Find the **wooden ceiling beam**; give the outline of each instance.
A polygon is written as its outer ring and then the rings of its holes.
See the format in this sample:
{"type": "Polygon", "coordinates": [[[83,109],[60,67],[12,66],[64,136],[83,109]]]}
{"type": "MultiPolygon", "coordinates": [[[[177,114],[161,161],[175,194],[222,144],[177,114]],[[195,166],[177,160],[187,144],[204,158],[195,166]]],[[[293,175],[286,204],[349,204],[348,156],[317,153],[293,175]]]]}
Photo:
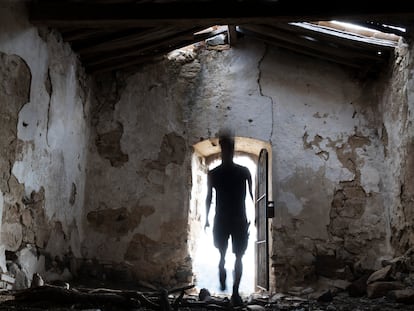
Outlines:
{"type": "Polygon", "coordinates": [[[381,62],[388,50],[378,46],[377,49],[356,49],[350,40],[346,41],[325,40],[327,38],[319,37],[315,33],[312,38],[298,33],[292,33],[290,34],[274,28],[263,25],[246,25],[240,28],[240,31],[245,34],[248,30],[250,34],[254,34],[257,36],[265,37],[269,40],[273,40],[278,42],[278,44],[283,45],[283,44],[301,46],[310,50],[318,51],[322,51],[327,54],[337,55],[345,59],[364,59],[370,61],[379,61],[381,62]],[[378,51],[383,52],[378,55],[378,51]]]}
{"type": "Polygon", "coordinates": [[[137,44],[144,44],[152,41],[154,37],[159,38],[167,37],[179,33],[181,30],[174,27],[157,27],[153,29],[147,30],[141,33],[136,33],[132,32],[125,35],[120,35],[113,39],[109,38],[104,38],[101,42],[97,42],[86,44],[82,46],[76,46],[75,49],[78,53],[85,55],[97,53],[105,52],[113,50],[119,50],[130,47],[137,44]]]}
{"type": "Polygon", "coordinates": [[[409,25],[392,24],[388,24],[384,22],[372,21],[348,21],[351,23],[359,26],[377,30],[378,31],[386,33],[391,33],[400,36],[405,36],[409,30],[405,28],[409,25]]]}
{"type": "Polygon", "coordinates": [[[373,64],[369,63],[362,63],[347,59],[342,58],[335,55],[327,54],[320,51],[316,51],[305,48],[304,47],[291,44],[281,44],[273,40],[269,40],[268,38],[262,38],[261,40],[266,43],[270,45],[278,47],[282,49],[296,53],[299,55],[307,56],[337,64],[345,66],[350,68],[357,69],[367,68],[372,67],[373,64]]]}
{"type": "Polygon", "coordinates": [[[367,0],[361,6],[361,1],[351,0],[346,1],[342,6],[333,1],[328,2],[320,0],[299,2],[286,0],[272,1],[259,1],[235,0],[221,1],[217,0],[201,1],[187,1],[179,0],[172,2],[99,3],[81,2],[64,2],[58,1],[52,2],[39,0],[31,3],[29,16],[32,23],[36,25],[47,25],[51,27],[75,26],[80,27],[138,27],[174,24],[194,25],[207,24],[225,25],[229,24],[238,25],[248,23],[271,23],[276,22],[329,20],[333,19],[368,20],[397,19],[412,20],[414,16],[414,10],[410,1],[404,0],[395,0],[391,2],[367,0]]]}
{"type": "Polygon", "coordinates": [[[247,26],[239,29],[244,35],[252,36],[269,44],[276,46],[299,53],[302,53],[310,56],[327,60],[354,68],[364,67],[372,65],[376,65],[387,62],[388,53],[384,52],[381,56],[369,53],[358,53],[351,49],[341,48],[336,48],[329,45],[318,44],[310,40],[298,38],[294,39],[290,36],[284,36],[280,34],[277,34],[273,31],[265,34],[262,27],[252,26],[247,26]]]}
{"type": "Polygon", "coordinates": [[[77,29],[59,29],[59,30],[63,37],[65,41],[69,41],[74,42],[72,41],[82,40],[99,37],[108,35],[108,33],[112,33],[116,32],[114,30],[110,31],[107,29],[81,29],[75,28],[77,29]]]}
{"type": "Polygon", "coordinates": [[[98,64],[88,64],[86,67],[87,71],[93,74],[106,72],[115,70],[119,70],[127,68],[133,66],[146,64],[156,60],[160,61],[167,53],[176,49],[182,48],[194,42],[191,40],[177,42],[175,45],[165,46],[161,48],[156,52],[151,53],[150,55],[132,56],[122,58],[112,59],[107,59],[103,61],[98,64]]]}
{"type": "Polygon", "coordinates": [[[174,36],[144,45],[132,46],[129,49],[120,51],[115,51],[109,54],[103,54],[93,55],[85,59],[90,66],[97,66],[108,62],[112,62],[124,59],[130,57],[146,57],[150,54],[157,54],[158,52],[153,51],[161,51],[161,54],[170,52],[178,47],[182,47],[205,40],[209,38],[223,33],[227,31],[222,29],[209,32],[194,34],[195,29],[190,29],[174,36]]]}
{"type": "Polygon", "coordinates": [[[134,68],[152,63],[152,62],[161,61],[164,55],[153,55],[149,56],[136,58],[127,58],[122,61],[112,62],[108,62],[104,64],[100,65],[86,66],[86,71],[93,75],[105,73],[118,70],[134,70],[134,68]]]}
{"type": "Polygon", "coordinates": [[[372,37],[366,37],[351,33],[339,31],[325,27],[322,27],[308,23],[300,23],[284,24],[280,23],[274,26],[275,28],[297,36],[300,35],[319,38],[321,40],[339,45],[351,46],[356,49],[359,49],[364,51],[368,50],[375,51],[379,49],[385,49],[392,50],[396,47],[398,43],[394,41],[384,40],[372,37]]]}
{"type": "Polygon", "coordinates": [[[236,25],[228,25],[228,39],[230,46],[234,46],[236,44],[237,40],[237,36],[236,25]]]}

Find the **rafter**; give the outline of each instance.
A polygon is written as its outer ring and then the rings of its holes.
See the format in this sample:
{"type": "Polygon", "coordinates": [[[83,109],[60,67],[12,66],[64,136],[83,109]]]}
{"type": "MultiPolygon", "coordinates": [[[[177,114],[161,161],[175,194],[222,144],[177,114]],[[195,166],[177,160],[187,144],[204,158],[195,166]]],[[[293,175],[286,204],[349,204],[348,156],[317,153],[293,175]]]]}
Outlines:
{"type": "Polygon", "coordinates": [[[99,25],[107,27],[135,27],[174,24],[174,25],[185,24],[197,25],[201,23],[206,24],[231,24],[238,25],[248,23],[271,23],[279,21],[311,21],[333,19],[371,20],[374,18],[378,20],[394,17],[401,19],[412,19],[414,15],[414,10],[410,1],[396,0],[392,2],[376,1],[365,1],[363,7],[360,1],[348,0],[345,5],[338,6],[336,2],[332,1],[328,2],[319,0],[302,2],[282,0],[276,1],[237,1],[233,0],[223,1],[214,0],[206,1],[185,1],[179,0],[172,2],[96,3],[84,2],[74,2],[60,1],[50,2],[38,1],[33,4],[30,9],[31,22],[35,24],[46,24],[55,27],[75,25],[79,27],[95,27],[99,25]]]}

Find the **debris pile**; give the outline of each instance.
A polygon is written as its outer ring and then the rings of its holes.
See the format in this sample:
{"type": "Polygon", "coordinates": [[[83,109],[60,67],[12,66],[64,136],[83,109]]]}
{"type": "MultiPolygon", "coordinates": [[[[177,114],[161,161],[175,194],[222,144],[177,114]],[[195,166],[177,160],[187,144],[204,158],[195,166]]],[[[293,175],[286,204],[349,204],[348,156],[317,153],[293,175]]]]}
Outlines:
{"type": "MultiPolygon", "coordinates": [[[[316,311],[379,310],[383,311],[406,310],[414,310],[414,273],[414,249],[408,251],[403,255],[394,259],[385,261],[380,269],[362,274],[360,277],[351,279],[343,278],[332,279],[326,276],[333,275],[325,271],[326,277],[318,276],[318,286],[312,287],[292,287],[287,293],[275,293],[259,292],[243,297],[240,304],[234,305],[228,295],[212,295],[208,289],[204,288],[197,290],[193,284],[172,289],[167,289],[143,283],[131,288],[114,289],[103,286],[71,286],[66,281],[48,283],[44,282],[39,274],[34,274],[30,288],[16,289],[12,286],[14,280],[13,276],[1,274],[2,289],[0,289],[0,311],[7,310],[21,311],[48,310],[64,311],[75,310],[114,311],[119,310],[130,311],[134,310],[151,311],[196,311],[219,310],[274,311],[305,311],[312,310],[316,311]]],[[[350,276],[342,267],[336,275],[350,276]]]]}
{"type": "Polygon", "coordinates": [[[65,311],[91,311],[139,311],[206,311],[210,310],[263,311],[319,311],[328,310],[332,311],[371,310],[391,311],[402,310],[414,310],[414,306],[395,302],[385,297],[378,298],[358,297],[350,297],[346,292],[334,293],[330,295],[324,295],[325,299],[304,298],[281,293],[270,295],[266,293],[255,293],[243,298],[242,304],[234,306],[226,295],[212,296],[207,289],[201,289],[197,295],[193,285],[170,290],[162,289],[155,291],[122,290],[103,288],[70,288],[63,286],[45,284],[16,291],[0,292],[0,311],[8,310],[21,311],[40,311],[44,310],[65,311]]]}

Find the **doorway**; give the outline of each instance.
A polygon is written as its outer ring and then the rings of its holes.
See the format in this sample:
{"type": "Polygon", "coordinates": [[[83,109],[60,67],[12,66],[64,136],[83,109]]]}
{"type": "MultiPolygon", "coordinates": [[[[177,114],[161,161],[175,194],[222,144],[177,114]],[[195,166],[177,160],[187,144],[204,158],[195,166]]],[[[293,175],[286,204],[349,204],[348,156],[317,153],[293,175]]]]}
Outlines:
{"type": "MultiPolygon", "coordinates": [[[[217,142],[213,139],[209,139],[195,145],[192,161],[192,187],[190,203],[190,252],[193,262],[194,283],[197,289],[206,288],[214,295],[231,295],[233,281],[234,257],[230,242],[226,257],[227,288],[224,292],[220,290],[218,273],[219,253],[213,243],[212,227],[214,217],[215,205],[214,191],[209,217],[210,226],[205,232],[204,228],[206,211],[205,210],[205,202],[207,191],[207,172],[221,163],[220,152],[217,142]]],[[[255,225],[256,215],[255,211],[257,167],[260,152],[265,146],[268,151],[271,146],[265,142],[246,138],[236,137],[234,162],[248,168],[252,177],[253,200],[246,194],[246,214],[250,222],[248,247],[243,258],[243,273],[239,290],[241,295],[249,295],[257,290],[257,256],[256,252],[257,230],[255,225]]]]}
{"type": "MultiPolygon", "coordinates": [[[[225,266],[227,273],[227,289],[224,291],[219,290],[218,266],[219,260],[219,252],[214,246],[213,242],[212,225],[206,230],[202,230],[197,239],[197,247],[193,257],[193,271],[196,277],[196,285],[198,289],[207,288],[211,292],[215,294],[231,294],[233,279],[233,272],[235,257],[231,249],[231,244],[230,242],[226,257],[226,262],[225,266]]],[[[255,215],[254,201],[247,194],[246,199],[246,211],[247,217],[250,222],[248,247],[243,258],[243,273],[239,290],[241,294],[248,295],[254,292],[255,282],[255,254],[256,228],[254,223],[255,215]]],[[[253,193],[255,193],[255,182],[254,177],[256,173],[256,165],[252,159],[247,156],[234,156],[234,162],[248,168],[252,177],[252,185],[253,193]]],[[[210,224],[214,224],[215,208],[215,195],[213,190],[213,197],[209,215],[209,220],[210,224]]],[[[209,171],[221,163],[221,160],[214,160],[208,167],[209,171]]],[[[200,212],[200,217],[202,225],[205,223],[206,211],[202,209],[200,212]]]]}

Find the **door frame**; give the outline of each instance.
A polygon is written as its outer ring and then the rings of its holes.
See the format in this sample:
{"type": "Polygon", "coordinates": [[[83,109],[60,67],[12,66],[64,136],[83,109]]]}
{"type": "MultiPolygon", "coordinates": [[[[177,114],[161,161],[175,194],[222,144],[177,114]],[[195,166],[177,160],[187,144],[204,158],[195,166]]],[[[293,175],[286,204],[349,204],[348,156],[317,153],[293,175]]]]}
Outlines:
{"type": "MultiPolygon", "coordinates": [[[[268,192],[267,197],[266,208],[268,215],[274,212],[273,211],[272,170],[272,147],[269,142],[252,138],[236,136],[235,139],[235,153],[237,153],[249,155],[258,160],[261,151],[265,149],[267,152],[268,161],[267,166],[267,174],[268,172],[267,184],[268,192]]],[[[206,166],[220,155],[220,150],[217,137],[213,137],[198,142],[193,145],[193,156],[195,155],[203,159],[203,166],[206,166]]],[[[267,268],[269,272],[268,275],[268,289],[271,290],[276,287],[274,276],[270,273],[271,263],[270,259],[275,251],[272,248],[272,236],[270,232],[272,225],[272,221],[270,215],[268,218],[266,231],[268,243],[268,248],[267,256],[268,261],[267,268]]],[[[190,200],[190,210],[204,209],[204,200],[190,200]],[[196,205],[201,204],[200,207],[196,205]]],[[[256,203],[257,195],[257,182],[256,185],[256,190],[254,194],[254,200],[256,203]]],[[[257,258],[255,262],[256,267],[258,265],[257,258]]],[[[191,198],[195,198],[197,196],[190,196],[191,198]]],[[[256,283],[254,288],[257,288],[256,283]]]]}

